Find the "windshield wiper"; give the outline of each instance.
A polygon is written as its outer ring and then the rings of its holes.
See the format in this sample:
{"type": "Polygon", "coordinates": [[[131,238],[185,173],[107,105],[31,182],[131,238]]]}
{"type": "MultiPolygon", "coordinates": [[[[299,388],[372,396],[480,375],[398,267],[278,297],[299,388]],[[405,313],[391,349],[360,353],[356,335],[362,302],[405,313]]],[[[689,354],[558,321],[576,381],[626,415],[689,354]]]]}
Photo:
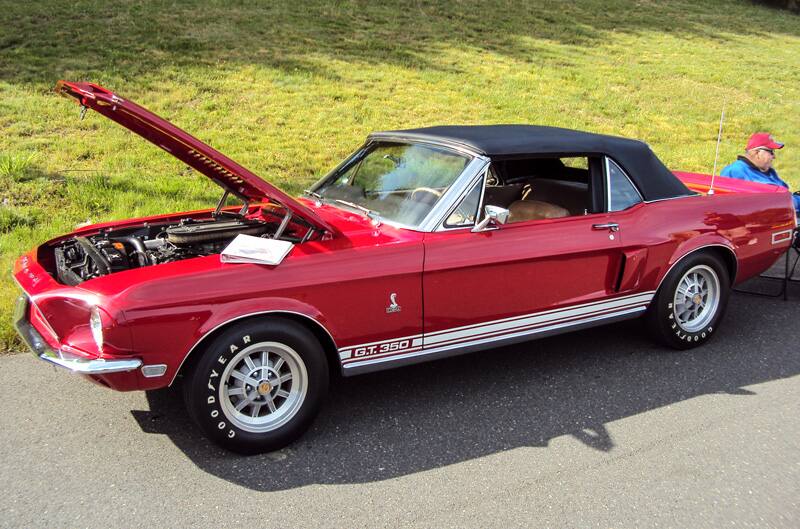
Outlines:
{"type": "Polygon", "coordinates": [[[322,206],[325,203],[326,199],[321,195],[320,194],[310,190],[311,189],[307,189],[303,191],[304,194],[311,197],[315,199],[315,205],[318,207],[322,206]]]}
{"type": "Polygon", "coordinates": [[[323,200],[323,197],[319,194],[309,189],[306,189],[302,192],[305,194],[321,201],[323,200]]]}
{"type": "Polygon", "coordinates": [[[347,201],[339,199],[334,199],[334,202],[339,203],[352,208],[356,209],[365,213],[368,218],[377,223],[380,223],[380,216],[378,212],[369,209],[363,206],[347,201]]]}

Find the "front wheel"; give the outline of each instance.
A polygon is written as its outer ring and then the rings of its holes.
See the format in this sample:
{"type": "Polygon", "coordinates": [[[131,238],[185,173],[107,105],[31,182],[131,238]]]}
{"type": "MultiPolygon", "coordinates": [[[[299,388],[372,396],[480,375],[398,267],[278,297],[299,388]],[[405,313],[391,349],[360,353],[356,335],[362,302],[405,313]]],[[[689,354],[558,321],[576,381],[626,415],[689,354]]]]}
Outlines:
{"type": "Polygon", "coordinates": [[[184,398],[190,414],[208,437],[220,446],[239,453],[252,454],[280,449],[299,437],[310,425],[316,415],[328,386],[328,368],[323,350],[316,338],[305,328],[293,321],[281,319],[253,320],[235,325],[222,333],[208,345],[190,373],[184,387],[184,398]]]}
{"type": "Polygon", "coordinates": [[[730,281],[726,267],[719,259],[709,253],[698,253],[684,258],[669,272],[656,295],[647,315],[648,325],[651,331],[659,340],[676,349],[686,349],[698,346],[710,339],[717,329],[726,307],[730,291],[730,281]]]}

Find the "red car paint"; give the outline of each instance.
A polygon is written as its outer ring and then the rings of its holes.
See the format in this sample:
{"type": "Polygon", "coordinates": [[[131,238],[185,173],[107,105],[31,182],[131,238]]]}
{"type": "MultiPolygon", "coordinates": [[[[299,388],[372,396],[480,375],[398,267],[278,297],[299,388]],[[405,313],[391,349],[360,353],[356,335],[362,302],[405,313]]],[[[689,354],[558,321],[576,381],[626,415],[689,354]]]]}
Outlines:
{"type": "MultiPolygon", "coordinates": [[[[327,234],[300,244],[277,266],[222,263],[218,254],[128,270],[88,280],[74,287],[58,283],[47,270],[52,244],[74,235],[97,233],[100,229],[209,216],[212,210],[166,215],[89,226],[47,243],[17,260],[13,275],[31,302],[27,319],[50,345],[80,356],[112,359],[136,357],[146,365],[166,364],[165,375],[148,379],[138,370],[89,376],[95,381],[118,390],[145,390],[169,386],[197,346],[227,323],[253,315],[284,314],[313,328],[333,362],[349,375],[348,368],[373,359],[370,369],[393,367],[393,358],[424,359],[424,352],[492,342],[540,329],[555,330],[572,322],[645,307],[672,265],[697,248],[715,247],[735,261],[735,284],[767,269],[790,244],[782,235],[796,227],[790,197],[783,189],[716,177],[714,193],[639,204],[624,211],[509,224],[492,231],[473,233],[469,228],[427,233],[375,223],[361,215],[304,199],[291,199],[234,162],[149,113],[161,133],[141,132],[146,138],[201,170],[204,162],[174,153],[178,144],[186,145],[219,165],[207,174],[237,188],[247,199],[280,204],[327,234]],[[94,344],[88,326],[89,310],[94,306],[102,308],[105,344],[101,352],[94,344]],[[620,224],[617,234],[592,228],[611,221],[620,224]]],[[[62,82],[58,88],[107,116],[115,105],[141,109],[97,86],[62,82]]],[[[692,190],[708,189],[709,176],[677,173],[692,190]]],[[[114,119],[132,129],[134,117],[114,119]]]]}
{"type": "Polygon", "coordinates": [[[129,129],[208,177],[250,200],[255,201],[268,197],[314,224],[331,232],[335,232],[334,228],[317,218],[315,214],[278,189],[258,177],[247,169],[180,129],[144,108],[130,101],[125,100],[102,87],[92,83],[76,83],[61,80],[56,84],[56,92],[74,99],[85,108],[90,108],[129,129]]]}

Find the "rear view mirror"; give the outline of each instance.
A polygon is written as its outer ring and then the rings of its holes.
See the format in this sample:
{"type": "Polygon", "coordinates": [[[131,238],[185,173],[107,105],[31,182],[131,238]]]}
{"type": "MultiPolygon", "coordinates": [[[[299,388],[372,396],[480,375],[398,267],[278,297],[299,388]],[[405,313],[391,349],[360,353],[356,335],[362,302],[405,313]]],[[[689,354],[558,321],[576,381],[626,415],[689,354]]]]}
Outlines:
{"type": "Polygon", "coordinates": [[[472,232],[479,232],[497,229],[508,221],[509,210],[497,206],[487,205],[485,208],[485,212],[484,219],[476,225],[472,230],[472,232]]]}

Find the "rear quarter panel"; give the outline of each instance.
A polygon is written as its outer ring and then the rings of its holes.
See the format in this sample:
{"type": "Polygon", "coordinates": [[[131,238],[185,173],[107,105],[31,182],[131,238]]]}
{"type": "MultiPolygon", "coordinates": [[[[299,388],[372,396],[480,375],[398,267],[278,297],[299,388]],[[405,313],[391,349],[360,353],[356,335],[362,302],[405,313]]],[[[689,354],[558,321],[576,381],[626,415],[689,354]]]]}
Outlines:
{"type": "Polygon", "coordinates": [[[773,242],[773,235],[791,231],[796,224],[790,196],[787,192],[777,193],[729,192],[710,195],[699,195],[643,204],[620,215],[623,246],[647,248],[647,262],[641,286],[646,290],[656,289],[672,266],[688,254],[705,247],[720,246],[728,249],[735,255],[737,264],[733,282],[737,284],[766,270],[789,247],[789,239],[773,242]]]}

